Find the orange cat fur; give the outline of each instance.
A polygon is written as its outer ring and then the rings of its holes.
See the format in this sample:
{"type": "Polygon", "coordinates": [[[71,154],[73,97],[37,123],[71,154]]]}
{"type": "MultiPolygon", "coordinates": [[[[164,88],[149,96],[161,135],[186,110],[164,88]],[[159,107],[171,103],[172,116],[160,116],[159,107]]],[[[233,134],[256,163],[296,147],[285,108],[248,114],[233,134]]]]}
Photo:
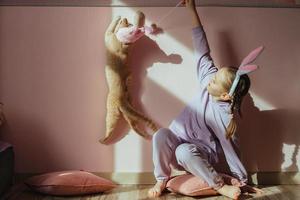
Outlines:
{"type": "Polygon", "coordinates": [[[121,117],[125,117],[124,118],[132,129],[140,135],[149,140],[152,136],[145,131],[138,127],[139,123],[143,123],[154,131],[154,132],[158,130],[154,122],[133,108],[130,101],[130,96],[128,88],[130,81],[131,74],[128,68],[128,51],[129,45],[119,42],[115,35],[116,31],[121,27],[125,27],[129,26],[126,18],[122,19],[122,21],[120,17],[112,21],[107,30],[105,34],[105,43],[107,50],[107,64],[105,68],[106,77],[108,85],[109,91],[107,98],[106,130],[105,137],[99,141],[103,144],[107,144],[116,137],[115,128],[117,124],[121,117]]]}

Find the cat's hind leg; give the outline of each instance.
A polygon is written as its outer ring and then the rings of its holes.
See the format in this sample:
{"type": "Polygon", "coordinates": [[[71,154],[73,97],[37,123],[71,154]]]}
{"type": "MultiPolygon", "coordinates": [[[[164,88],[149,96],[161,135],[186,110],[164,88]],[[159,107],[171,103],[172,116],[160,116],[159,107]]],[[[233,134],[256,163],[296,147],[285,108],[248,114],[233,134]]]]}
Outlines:
{"type": "Polygon", "coordinates": [[[149,127],[154,132],[155,132],[159,129],[155,123],[150,119],[143,114],[134,109],[130,104],[129,102],[127,105],[129,109],[133,115],[133,118],[139,119],[137,120],[146,124],[145,125],[149,127]]]}
{"type": "Polygon", "coordinates": [[[153,129],[156,129],[156,125],[149,119],[132,108],[129,103],[126,104],[120,107],[120,109],[125,119],[129,124],[132,129],[144,138],[149,139],[153,137],[145,131],[140,129],[137,125],[138,124],[142,122],[146,122],[146,123],[149,127],[149,122],[152,126],[153,124],[153,129]]]}
{"type": "Polygon", "coordinates": [[[105,137],[99,140],[100,143],[104,144],[108,144],[115,140],[117,137],[116,133],[114,132],[116,128],[117,124],[121,117],[121,113],[117,105],[112,101],[110,97],[109,97],[107,101],[107,105],[106,120],[106,130],[105,137]]]}
{"type": "Polygon", "coordinates": [[[132,129],[141,136],[145,138],[146,139],[147,139],[151,140],[152,138],[152,136],[148,134],[146,134],[148,133],[138,127],[138,122],[135,120],[131,118],[127,115],[125,115],[123,114],[124,119],[126,120],[130,127],[132,129]]]}

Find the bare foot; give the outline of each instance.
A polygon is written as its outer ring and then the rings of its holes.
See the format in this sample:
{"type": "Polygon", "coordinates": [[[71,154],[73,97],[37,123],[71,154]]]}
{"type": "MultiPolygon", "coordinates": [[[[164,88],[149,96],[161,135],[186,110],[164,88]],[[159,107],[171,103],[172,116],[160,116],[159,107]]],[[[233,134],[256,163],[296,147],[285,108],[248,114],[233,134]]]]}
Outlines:
{"type": "Polygon", "coordinates": [[[154,186],[153,188],[149,189],[148,193],[148,197],[151,198],[155,198],[160,196],[162,192],[166,187],[166,185],[167,181],[157,181],[157,182],[154,186]]]}
{"type": "Polygon", "coordinates": [[[222,195],[226,196],[233,199],[237,200],[241,193],[241,192],[240,188],[236,186],[228,185],[224,184],[226,185],[224,185],[219,189],[216,191],[222,195]]]}

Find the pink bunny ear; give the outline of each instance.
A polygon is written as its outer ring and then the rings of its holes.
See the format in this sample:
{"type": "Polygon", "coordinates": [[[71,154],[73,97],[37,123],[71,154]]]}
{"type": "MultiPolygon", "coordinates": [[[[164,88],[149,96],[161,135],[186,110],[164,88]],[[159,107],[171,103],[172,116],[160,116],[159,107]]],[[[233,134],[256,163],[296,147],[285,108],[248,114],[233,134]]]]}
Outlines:
{"type": "Polygon", "coordinates": [[[254,61],[262,51],[265,48],[262,46],[259,47],[250,52],[243,60],[240,66],[243,66],[248,64],[254,61]]]}
{"type": "Polygon", "coordinates": [[[238,72],[236,72],[240,75],[247,74],[251,72],[256,70],[257,68],[258,70],[258,66],[256,65],[247,65],[239,67],[238,72]]]}

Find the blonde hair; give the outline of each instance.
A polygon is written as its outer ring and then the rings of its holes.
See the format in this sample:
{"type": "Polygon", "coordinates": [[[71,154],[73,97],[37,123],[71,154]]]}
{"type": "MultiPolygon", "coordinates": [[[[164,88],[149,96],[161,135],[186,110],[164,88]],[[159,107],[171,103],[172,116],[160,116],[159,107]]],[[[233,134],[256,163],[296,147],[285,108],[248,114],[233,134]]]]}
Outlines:
{"type": "MultiPolygon", "coordinates": [[[[226,129],[226,139],[229,139],[233,137],[235,133],[237,128],[237,124],[235,119],[234,118],[234,111],[238,111],[240,117],[242,117],[241,108],[241,104],[244,96],[247,94],[250,87],[250,80],[248,76],[246,75],[242,75],[240,80],[233,94],[231,101],[231,113],[233,116],[227,128],[226,129]]],[[[228,67],[227,67],[219,69],[224,71],[222,81],[222,85],[225,90],[229,92],[231,86],[235,78],[237,69],[236,68],[228,67]]]]}

